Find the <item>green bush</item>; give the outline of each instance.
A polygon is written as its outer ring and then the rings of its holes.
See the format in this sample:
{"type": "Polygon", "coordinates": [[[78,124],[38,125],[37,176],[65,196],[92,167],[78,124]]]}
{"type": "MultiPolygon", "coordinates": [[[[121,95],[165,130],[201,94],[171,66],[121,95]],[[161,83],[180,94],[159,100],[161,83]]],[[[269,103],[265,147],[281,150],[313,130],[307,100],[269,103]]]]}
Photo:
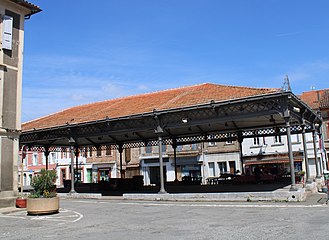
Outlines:
{"type": "Polygon", "coordinates": [[[41,198],[39,197],[48,198],[55,197],[56,195],[56,187],[55,182],[57,178],[55,170],[50,170],[42,169],[40,173],[38,175],[34,176],[32,180],[32,184],[31,184],[34,189],[31,193],[29,197],[34,198],[41,198]]]}

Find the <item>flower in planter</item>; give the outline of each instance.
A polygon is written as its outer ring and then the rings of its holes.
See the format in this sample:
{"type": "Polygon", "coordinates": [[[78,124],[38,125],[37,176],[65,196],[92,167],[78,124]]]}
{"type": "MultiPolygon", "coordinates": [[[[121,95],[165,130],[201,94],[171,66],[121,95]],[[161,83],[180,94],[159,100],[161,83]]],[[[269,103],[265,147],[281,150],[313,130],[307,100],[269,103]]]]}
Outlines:
{"type": "Polygon", "coordinates": [[[34,189],[30,194],[29,197],[32,198],[51,198],[56,196],[56,189],[55,182],[57,178],[55,170],[48,170],[42,169],[40,173],[38,175],[34,176],[32,180],[32,184],[31,184],[34,189]]]}

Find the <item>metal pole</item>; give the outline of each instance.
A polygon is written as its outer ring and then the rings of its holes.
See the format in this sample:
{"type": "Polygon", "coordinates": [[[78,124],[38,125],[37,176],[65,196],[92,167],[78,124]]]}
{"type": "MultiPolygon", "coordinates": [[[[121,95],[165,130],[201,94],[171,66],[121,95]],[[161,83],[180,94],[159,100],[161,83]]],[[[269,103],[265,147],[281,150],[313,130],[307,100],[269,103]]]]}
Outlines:
{"type": "Polygon", "coordinates": [[[45,156],[46,168],[46,170],[48,170],[48,166],[49,156],[49,148],[47,147],[45,147],[45,153],[44,151],[45,156]]]}
{"type": "Polygon", "coordinates": [[[24,168],[23,162],[25,157],[27,156],[25,147],[23,144],[21,151],[21,158],[22,156],[21,163],[21,174],[20,183],[21,187],[20,191],[21,193],[21,197],[23,197],[23,177],[24,171],[23,166],[24,168]]]}
{"type": "Polygon", "coordinates": [[[175,175],[175,182],[178,182],[177,173],[177,151],[176,153],[177,148],[177,144],[176,139],[173,139],[173,144],[172,146],[174,150],[174,159],[175,175]]]}
{"type": "Polygon", "coordinates": [[[296,186],[295,177],[294,169],[295,171],[294,163],[292,147],[291,138],[291,133],[290,126],[289,117],[286,117],[285,119],[286,123],[287,137],[288,148],[289,160],[290,166],[291,180],[291,184],[290,191],[294,191],[298,190],[296,186]]]}
{"type": "Polygon", "coordinates": [[[70,193],[76,193],[74,186],[74,148],[72,145],[70,151],[71,149],[71,188],[70,193]]]}
{"type": "Polygon", "coordinates": [[[165,191],[164,184],[164,179],[163,164],[162,147],[162,138],[160,135],[158,138],[159,154],[160,171],[160,189],[159,194],[163,194],[168,193],[165,191]]]}
{"type": "Polygon", "coordinates": [[[242,144],[243,140],[242,133],[240,132],[238,132],[238,136],[239,148],[240,157],[241,167],[242,173],[244,176],[245,170],[244,172],[243,161],[243,153],[242,144]]]}
{"type": "Polygon", "coordinates": [[[308,160],[307,147],[305,133],[305,126],[305,125],[301,127],[303,127],[302,136],[303,146],[304,158],[306,170],[306,183],[311,183],[310,179],[310,175],[309,164],[308,160]]]}
{"type": "Polygon", "coordinates": [[[314,155],[316,168],[316,178],[320,178],[321,176],[319,167],[319,163],[317,153],[316,138],[316,136],[315,127],[312,132],[313,140],[314,155]]]}
{"type": "Polygon", "coordinates": [[[123,164],[122,158],[123,148],[121,144],[119,146],[119,150],[118,148],[119,152],[120,164],[120,178],[123,178],[123,170],[122,172],[123,164]]]}
{"type": "Polygon", "coordinates": [[[75,182],[78,183],[78,174],[79,170],[78,165],[78,160],[79,152],[77,146],[75,149],[76,166],[75,173],[75,182]]]}

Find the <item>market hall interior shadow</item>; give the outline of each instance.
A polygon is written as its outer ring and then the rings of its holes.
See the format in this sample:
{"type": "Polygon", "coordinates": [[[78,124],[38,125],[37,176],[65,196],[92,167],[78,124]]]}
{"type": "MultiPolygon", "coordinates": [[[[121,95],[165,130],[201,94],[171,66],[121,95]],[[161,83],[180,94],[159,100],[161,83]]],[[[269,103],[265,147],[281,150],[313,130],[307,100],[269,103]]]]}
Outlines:
{"type": "MultiPolygon", "coordinates": [[[[245,182],[239,182],[227,180],[220,181],[208,184],[203,184],[199,181],[193,181],[189,180],[172,182],[165,182],[165,190],[169,193],[215,193],[238,192],[269,192],[284,188],[291,184],[290,177],[281,181],[277,181],[245,182]]],[[[160,189],[160,184],[156,184],[153,186],[144,186],[143,180],[139,175],[134,178],[129,179],[113,178],[108,181],[101,181],[98,183],[75,183],[75,189],[77,193],[100,193],[104,196],[119,196],[125,193],[158,193],[160,189]]],[[[70,190],[70,182],[69,180],[63,188],[57,188],[58,193],[68,193],[70,190]]]]}

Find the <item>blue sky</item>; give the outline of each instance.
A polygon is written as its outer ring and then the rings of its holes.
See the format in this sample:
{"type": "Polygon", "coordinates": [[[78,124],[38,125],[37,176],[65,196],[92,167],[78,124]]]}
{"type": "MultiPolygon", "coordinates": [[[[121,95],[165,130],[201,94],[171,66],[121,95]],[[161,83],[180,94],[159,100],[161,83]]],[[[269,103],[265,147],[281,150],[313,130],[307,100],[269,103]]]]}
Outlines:
{"type": "Polygon", "coordinates": [[[208,82],[229,85],[278,88],[282,87],[285,75],[289,75],[292,91],[297,94],[314,89],[328,88],[329,64],[329,1],[325,0],[310,1],[306,0],[138,0],[81,0],[77,1],[57,0],[29,0],[44,10],[25,21],[25,42],[24,57],[22,122],[28,121],[69,107],[108,99],[208,82]]]}

